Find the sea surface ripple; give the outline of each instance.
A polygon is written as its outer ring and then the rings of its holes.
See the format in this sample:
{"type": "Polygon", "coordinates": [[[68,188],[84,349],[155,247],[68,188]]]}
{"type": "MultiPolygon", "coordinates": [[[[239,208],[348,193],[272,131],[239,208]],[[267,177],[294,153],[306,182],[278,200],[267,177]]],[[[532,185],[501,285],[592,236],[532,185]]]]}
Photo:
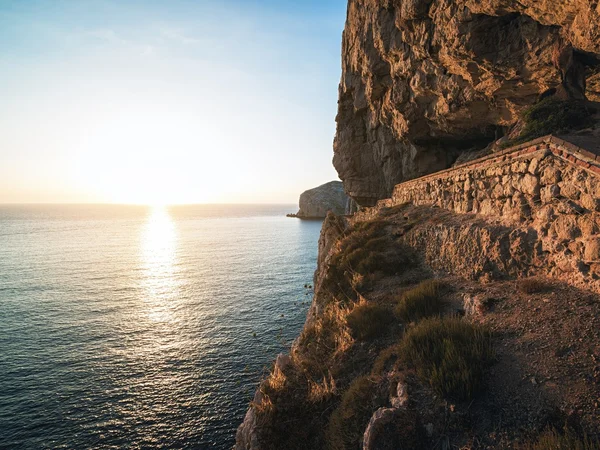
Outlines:
{"type": "Polygon", "coordinates": [[[275,356],[291,343],[302,327],[312,294],[303,286],[311,283],[315,267],[320,223],[285,218],[284,214],[293,210],[293,205],[207,205],[161,208],[97,205],[31,206],[0,206],[0,448],[42,449],[47,448],[199,448],[224,449],[233,447],[236,426],[240,423],[259,379],[275,356]]]}

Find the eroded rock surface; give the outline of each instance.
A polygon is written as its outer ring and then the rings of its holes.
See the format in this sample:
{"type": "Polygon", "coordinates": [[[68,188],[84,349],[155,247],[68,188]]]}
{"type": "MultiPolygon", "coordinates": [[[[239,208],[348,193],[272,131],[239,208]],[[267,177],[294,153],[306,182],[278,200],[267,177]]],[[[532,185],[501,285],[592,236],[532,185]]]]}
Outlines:
{"type": "Polygon", "coordinates": [[[597,2],[588,0],[556,1],[520,0],[350,0],[342,48],[342,76],[340,85],[336,136],[334,144],[334,163],[349,195],[365,206],[372,205],[378,199],[388,197],[396,183],[449,167],[462,153],[483,148],[500,137],[517,122],[519,113],[543,94],[572,99],[600,100],[600,76],[597,67],[600,51],[600,7],[597,2]]]}

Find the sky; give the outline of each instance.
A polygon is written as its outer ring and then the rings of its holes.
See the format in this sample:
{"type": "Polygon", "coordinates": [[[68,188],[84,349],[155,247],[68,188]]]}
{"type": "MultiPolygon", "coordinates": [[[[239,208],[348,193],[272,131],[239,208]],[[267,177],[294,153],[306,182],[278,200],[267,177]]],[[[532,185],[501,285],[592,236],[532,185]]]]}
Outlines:
{"type": "Polygon", "coordinates": [[[340,67],[341,35],[345,19],[346,0],[161,0],[0,0],[0,203],[141,203],[145,204],[202,203],[296,203],[300,192],[338,178],[331,164],[340,67]]]}

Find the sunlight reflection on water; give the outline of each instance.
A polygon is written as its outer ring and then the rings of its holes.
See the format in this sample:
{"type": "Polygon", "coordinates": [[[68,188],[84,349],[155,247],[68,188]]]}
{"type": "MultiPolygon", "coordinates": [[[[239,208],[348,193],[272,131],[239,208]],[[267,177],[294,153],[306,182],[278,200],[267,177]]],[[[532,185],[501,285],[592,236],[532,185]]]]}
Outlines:
{"type": "Polygon", "coordinates": [[[154,207],[142,231],[141,247],[140,252],[143,273],[142,282],[145,293],[144,300],[146,304],[148,316],[153,322],[170,322],[174,320],[173,313],[179,293],[178,288],[176,264],[177,236],[176,228],[168,211],[165,207],[154,207]]]}
{"type": "Polygon", "coordinates": [[[0,206],[0,388],[0,448],[85,448],[104,449],[127,448],[177,448],[227,450],[233,448],[236,429],[243,419],[259,381],[275,357],[300,333],[312,297],[302,286],[312,281],[321,223],[290,220],[284,216],[293,206],[200,205],[159,209],[98,205],[36,206],[0,206]]]}

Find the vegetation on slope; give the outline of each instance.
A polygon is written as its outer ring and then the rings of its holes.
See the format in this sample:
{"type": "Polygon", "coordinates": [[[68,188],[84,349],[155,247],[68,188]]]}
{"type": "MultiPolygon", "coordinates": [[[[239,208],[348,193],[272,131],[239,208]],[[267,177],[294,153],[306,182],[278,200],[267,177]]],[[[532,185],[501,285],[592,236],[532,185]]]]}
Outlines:
{"type": "Polygon", "coordinates": [[[421,283],[414,288],[404,293],[397,305],[395,309],[395,313],[399,319],[407,323],[414,322],[429,317],[440,314],[443,308],[441,296],[441,285],[438,281],[432,280],[428,280],[421,283]]]}
{"type": "Polygon", "coordinates": [[[323,285],[324,292],[329,294],[331,300],[349,304],[357,300],[361,291],[368,290],[374,281],[384,276],[392,276],[402,272],[408,267],[414,264],[414,258],[411,253],[400,245],[386,229],[391,224],[385,220],[380,220],[356,224],[339,243],[339,250],[331,259],[323,285]]]}
{"type": "Polygon", "coordinates": [[[426,319],[407,332],[400,345],[399,352],[403,361],[416,370],[419,377],[433,388],[436,392],[444,397],[455,401],[470,400],[481,390],[483,384],[486,371],[494,359],[494,354],[490,332],[479,326],[456,317],[426,319]]]}
{"type": "Polygon", "coordinates": [[[394,317],[390,308],[384,305],[363,302],[355,307],[347,316],[347,322],[353,337],[361,341],[370,340],[381,337],[387,332],[389,327],[394,321],[394,317]]]}
{"type": "MultiPolygon", "coordinates": [[[[396,410],[380,439],[386,439],[384,448],[430,448],[442,438],[449,444],[466,444],[471,436],[479,436],[473,425],[478,421],[470,415],[488,409],[487,385],[498,391],[498,381],[504,374],[494,363],[496,359],[492,340],[505,338],[491,333],[486,327],[453,315],[462,286],[451,279],[422,281],[428,272],[397,238],[408,227],[415,227],[415,218],[393,212],[374,221],[355,225],[343,232],[324,271],[314,308],[315,314],[310,318],[292,350],[290,363],[283,369],[275,368],[261,386],[261,395],[254,408],[260,428],[261,448],[314,449],[359,449],[370,419],[379,408],[391,408],[401,382],[405,387],[410,402],[396,410]],[[487,379],[489,373],[494,373],[495,384],[487,379]]],[[[536,450],[555,448],[596,449],[594,441],[579,438],[580,434],[551,431],[534,438],[522,448],[536,450]]],[[[545,292],[547,286],[542,281],[531,279],[509,284],[513,295],[545,292]]],[[[523,435],[512,434],[510,443],[513,449],[523,441],[523,435]]],[[[523,384],[537,390],[539,381],[523,384]]],[[[490,438],[488,431],[483,431],[483,438],[490,438]]],[[[498,352],[506,354],[504,347],[498,347],[498,352]]]]}
{"type": "Polygon", "coordinates": [[[588,437],[580,438],[574,432],[568,428],[566,428],[561,432],[555,429],[549,429],[542,433],[535,442],[526,444],[522,448],[522,450],[600,450],[600,441],[588,437]]]}
{"type": "Polygon", "coordinates": [[[590,127],[594,123],[591,117],[590,111],[584,102],[571,100],[567,101],[558,99],[554,97],[549,97],[526,109],[522,117],[524,126],[520,134],[517,138],[503,144],[503,148],[527,142],[550,134],[561,134],[590,127]]]}

